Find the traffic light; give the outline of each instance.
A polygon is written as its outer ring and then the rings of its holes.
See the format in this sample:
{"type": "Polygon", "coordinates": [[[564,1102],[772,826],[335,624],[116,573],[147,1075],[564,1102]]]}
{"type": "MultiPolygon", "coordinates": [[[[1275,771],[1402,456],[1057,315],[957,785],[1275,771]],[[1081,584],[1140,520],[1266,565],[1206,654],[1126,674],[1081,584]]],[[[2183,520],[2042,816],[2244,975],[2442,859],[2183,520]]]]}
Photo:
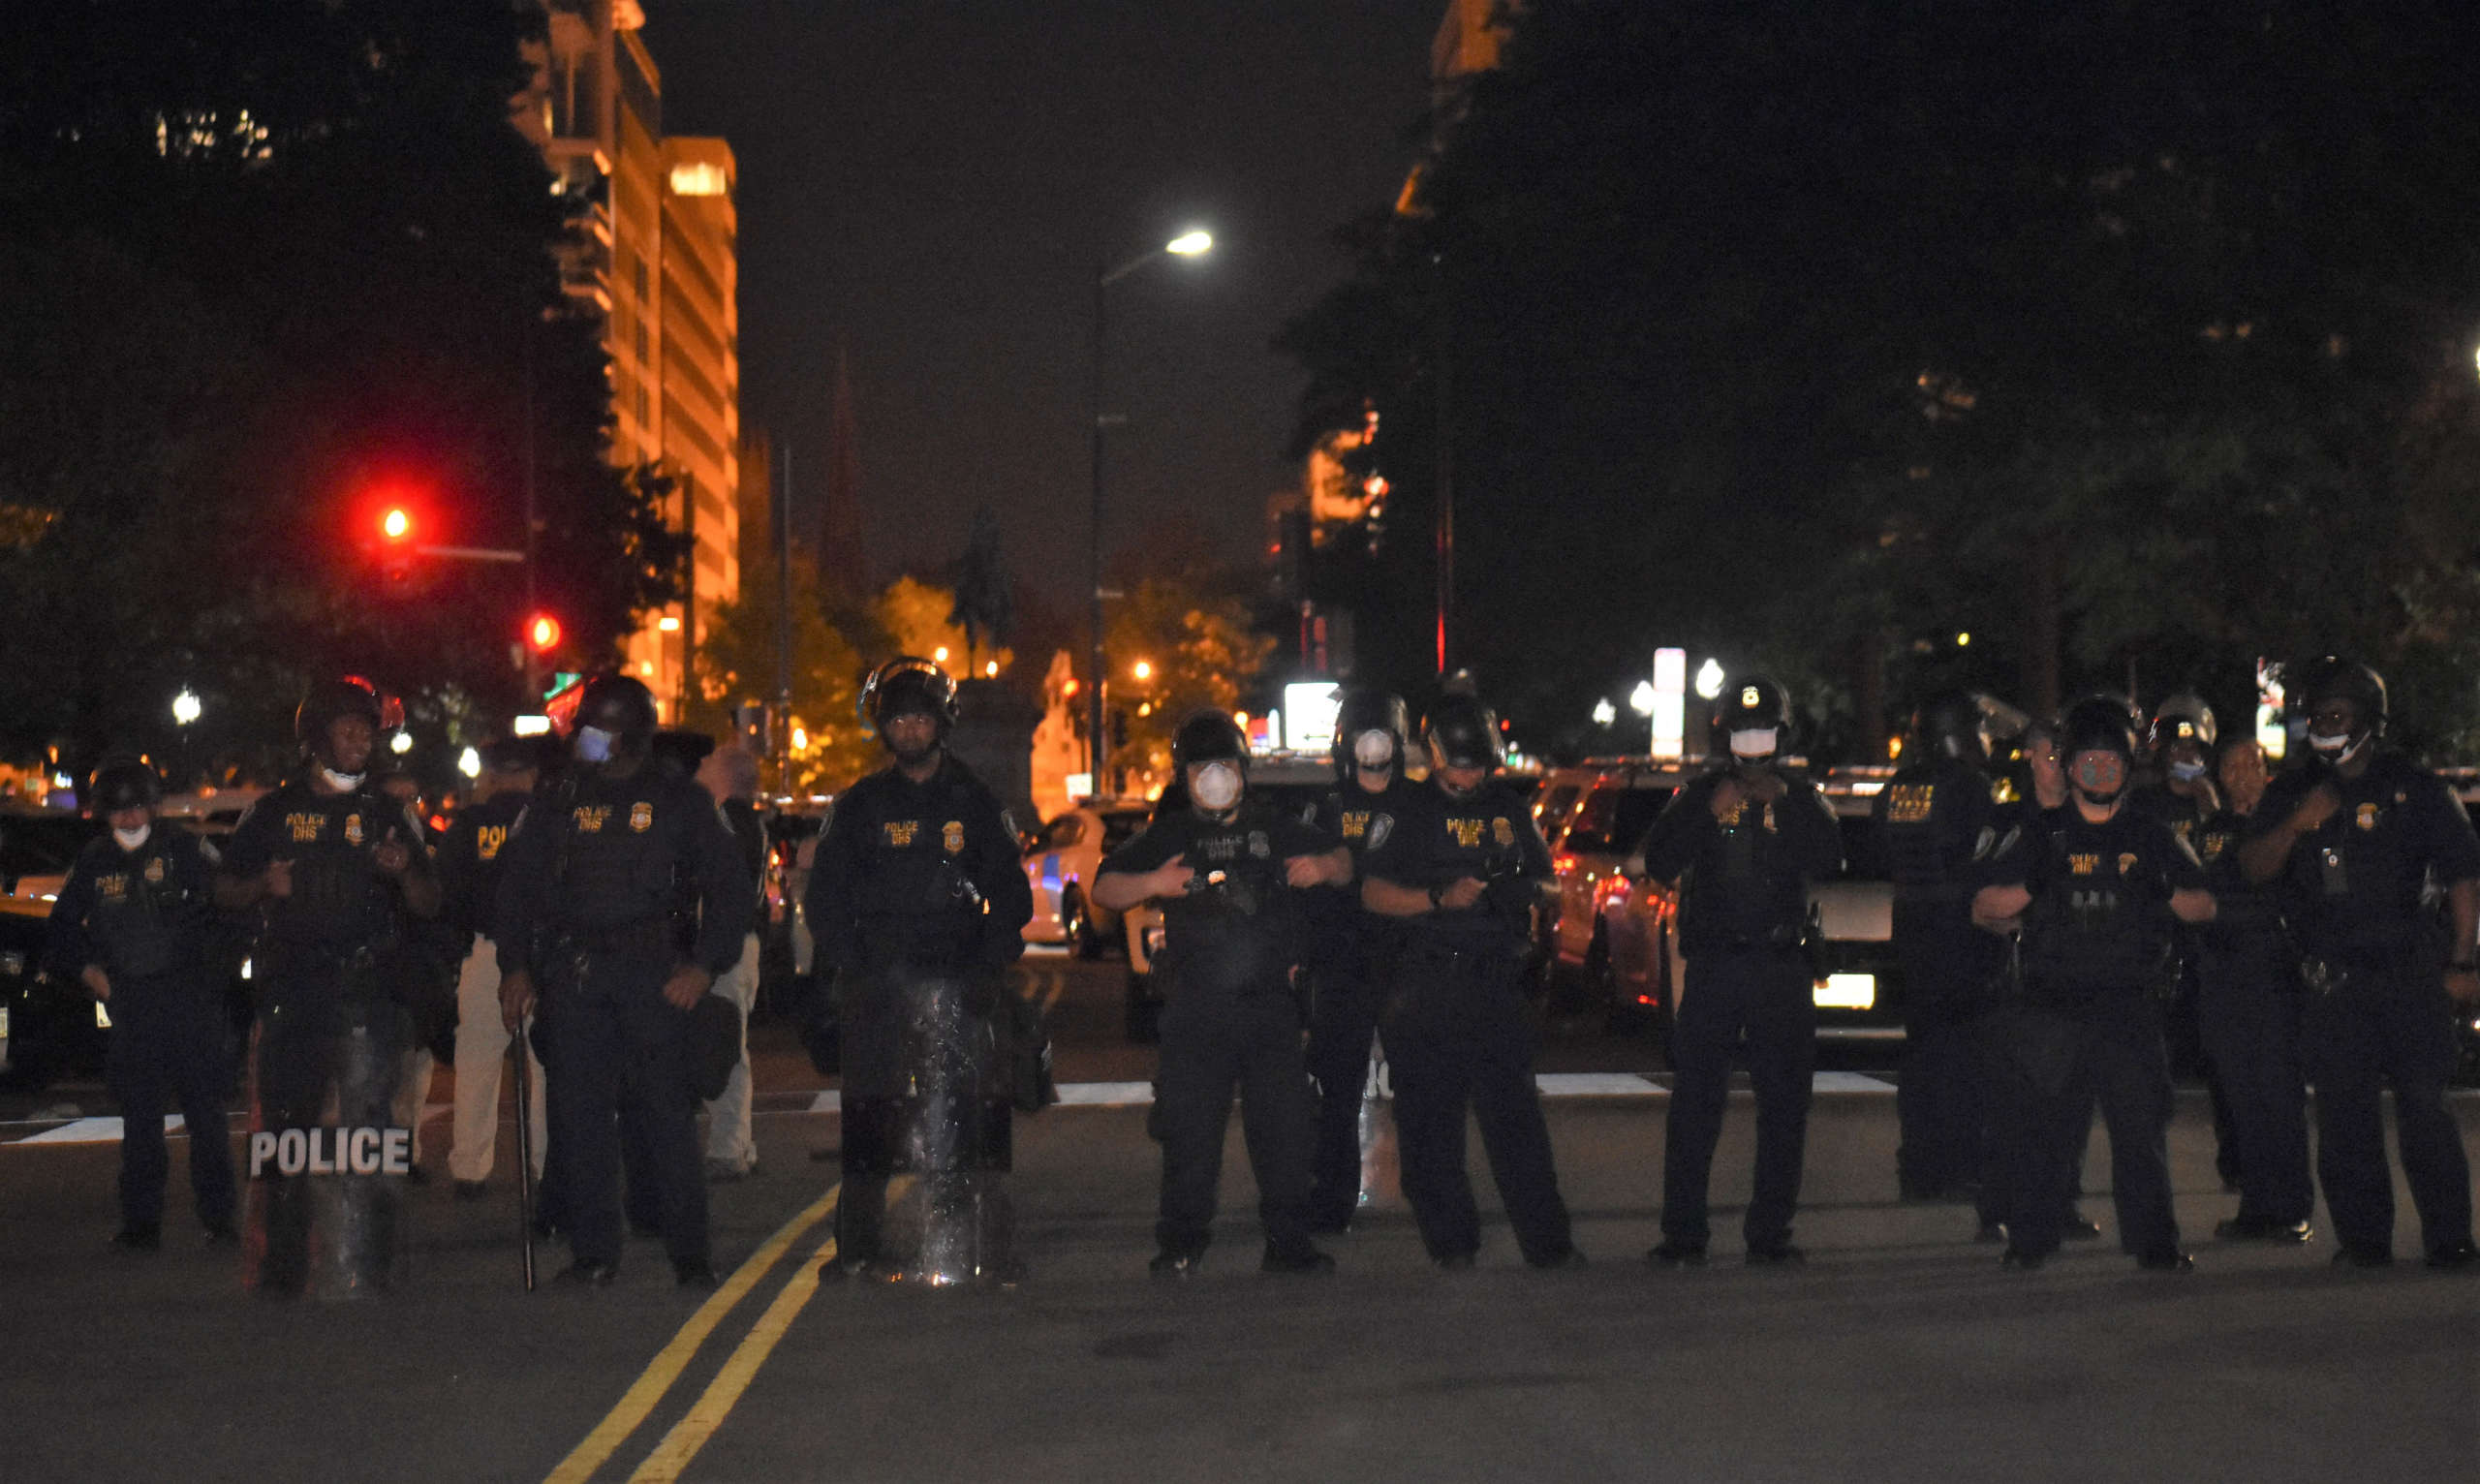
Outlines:
{"type": "Polygon", "coordinates": [[[416,551],[414,541],[416,523],[409,510],[401,505],[390,505],[381,512],[377,524],[380,540],[378,552],[381,574],[388,591],[401,594],[410,586],[416,551]]]}
{"type": "Polygon", "coordinates": [[[529,619],[525,633],[527,643],[535,654],[547,654],[556,648],[562,636],[562,629],[556,618],[549,614],[538,612],[529,619]]]}

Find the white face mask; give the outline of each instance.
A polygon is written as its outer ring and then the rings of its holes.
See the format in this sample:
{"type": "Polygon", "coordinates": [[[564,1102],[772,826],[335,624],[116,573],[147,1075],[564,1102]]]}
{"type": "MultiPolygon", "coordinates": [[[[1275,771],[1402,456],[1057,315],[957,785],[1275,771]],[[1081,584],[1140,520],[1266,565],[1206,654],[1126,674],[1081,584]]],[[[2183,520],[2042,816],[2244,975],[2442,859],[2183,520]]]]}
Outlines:
{"type": "Polygon", "coordinates": [[[2341,763],[2357,751],[2359,743],[2352,733],[2330,734],[2312,731],[2307,737],[2310,746],[2324,761],[2334,764],[2341,763]]]}
{"type": "Polygon", "coordinates": [[[1372,729],[1361,733],[1354,739],[1353,754],[1356,764],[1362,768],[1374,771],[1390,767],[1395,759],[1395,743],[1392,735],[1383,730],[1372,729]]]}
{"type": "Polygon", "coordinates": [[[151,835],[151,824],[145,824],[132,829],[113,828],[111,833],[116,845],[124,851],[136,851],[143,846],[151,835]]]}
{"type": "Polygon", "coordinates": [[[1778,728],[1765,728],[1731,732],[1729,738],[1729,747],[1734,757],[1746,760],[1756,760],[1770,757],[1775,754],[1778,744],[1778,728]]]}
{"type": "Polygon", "coordinates": [[[574,746],[574,756],[581,761],[593,764],[599,764],[608,760],[611,756],[615,734],[589,726],[580,727],[575,735],[574,746]]]}
{"type": "Polygon", "coordinates": [[[339,791],[351,791],[360,787],[367,776],[367,772],[348,774],[340,773],[322,764],[321,772],[329,787],[339,791]]]}
{"type": "Polygon", "coordinates": [[[1221,812],[1231,808],[1240,798],[1243,784],[1238,770],[1232,763],[1217,761],[1203,765],[1193,778],[1191,786],[1193,797],[1198,806],[1210,812],[1221,812]]]}
{"type": "Polygon", "coordinates": [[[2201,778],[2205,775],[2206,767],[2201,761],[2183,761],[2170,762],[2168,769],[2170,776],[2177,780],[2190,782],[2201,778]]]}

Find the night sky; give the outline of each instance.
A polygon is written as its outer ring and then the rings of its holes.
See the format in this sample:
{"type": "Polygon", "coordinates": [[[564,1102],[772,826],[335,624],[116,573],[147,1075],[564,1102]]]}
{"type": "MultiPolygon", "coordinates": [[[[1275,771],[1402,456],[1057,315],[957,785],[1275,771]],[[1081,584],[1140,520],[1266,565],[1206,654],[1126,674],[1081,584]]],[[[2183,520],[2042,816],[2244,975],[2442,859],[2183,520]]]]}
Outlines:
{"type": "Polygon", "coordinates": [[[1131,418],[1112,438],[1106,549],[1128,549],[1188,522],[1236,561],[1255,551],[1266,496],[1298,478],[1284,456],[1302,377],[1268,340],[1347,267],[1332,229],[1391,200],[1412,159],[1442,0],[1118,0],[1107,3],[844,3],[840,0],[648,0],[644,40],[662,71],[667,133],[725,135],[739,157],[742,418],[791,444],[803,530],[822,498],[835,350],[849,351],[872,577],[951,561],[978,504],[999,511],[1012,567],[1055,604],[1079,599],[1088,502],[1086,417],[1093,272],[1197,224],[1217,235],[1211,258],[1161,261],[1112,286],[1108,409],[1131,418]]]}

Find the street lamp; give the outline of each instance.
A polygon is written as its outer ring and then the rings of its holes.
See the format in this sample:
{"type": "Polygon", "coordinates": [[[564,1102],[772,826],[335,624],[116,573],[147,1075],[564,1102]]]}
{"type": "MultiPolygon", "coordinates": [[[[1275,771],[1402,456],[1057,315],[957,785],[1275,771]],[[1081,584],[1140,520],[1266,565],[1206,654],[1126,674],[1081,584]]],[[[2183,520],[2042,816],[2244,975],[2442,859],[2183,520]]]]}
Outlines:
{"type": "Polygon", "coordinates": [[[179,731],[181,746],[182,786],[186,787],[190,780],[191,759],[189,727],[202,715],[202,705],[200,697],[185,686],[172,700],[170,710],[179,731]]]}
{"type": "Polygon", "coordinates": [[[1132,665],[1132,675],[1138,683],[1147,681],[1152,677],[1153,669],[1149,661],[1140,659],[1132,665]]]}
{"type": "Polygon", "coordinates": [[[1101,408],[1107,327],[1106,291],[1110,285],[1164,256],[1194,258],[1209,252],[1214,240],[1208,232],[1192,229],[1161,246],[1141,253],[1115,266],[1098,263],[1093,292],[1094,331],[1089,397],[1091,423],[1091,508],[1089,529],[1090,671],[1095,681],[1089,700],[1088,767],[1098,793],[1100,789],[1104,756],[1104,649],[1102,621],[1101,531],[1105,482],[1104,460],[1105,417],[1101,408]]]}
{"type": "Polygon", "coordinates": [[[1696,694],[1704,699],[1711,700],[1717,698],[1720,693],[1725,679],[1724,671],[1717,660],[1709,657],[1702,665],[1696,673],[1694,687],[1696,694]]]}

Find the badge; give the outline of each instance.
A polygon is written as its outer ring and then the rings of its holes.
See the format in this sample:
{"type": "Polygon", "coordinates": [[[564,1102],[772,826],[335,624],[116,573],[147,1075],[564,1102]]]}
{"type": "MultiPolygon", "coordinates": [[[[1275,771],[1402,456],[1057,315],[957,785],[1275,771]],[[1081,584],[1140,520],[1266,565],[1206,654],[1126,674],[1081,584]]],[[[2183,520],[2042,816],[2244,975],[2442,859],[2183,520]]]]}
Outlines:
{"type": "Polygon", "coordinates": [[[2118,870],[2120,876],[2124,877],[2129,874],[2138,862],[2139,856],[2133,852],[2122,852],[2118,857],[2118,870]]]}
{"type": "Polygon", "coordinates": [[[1757,687],[1752,685],[1743,687],[1740,699],[1742,707],[1752,709],[1758,707],[1761,703],[1761,694],[1757,687]]]}
{"type": "Polygon", "coordinates": [[[943,843],[946,852],[951,855],[962,853],[965,846],[965,830],[961,820],[949,820],[945,823],[943,830],[943,843]]]}
{"type": "Polygon", "coordinates": [[[1247,842],[1250,854],[1255,858],[1261,859],[1269,858],[1271,854],[1271,847],[1269,839],[1265,832],[1253,830],[1249,833],[1247,842]]]}
{"type": "Polygon", "coordinates": [[[1515,843],[1515,834],[1510,821],[1504,817],[1494,818],[1492,822],[1493,834],[1497,844],[1502,848],[1512,848],[1515,843]]]}
{"type": "Polygon", "coordinates": [[[144,873],[145,879],[149,883],[161,883],[165,877],[165,861],[160,855],[147,861],[144,873]]]}
{"type": "Polygon", "coordinates": [[[345,837],[350,845],[358,846],[364,842],[365,835],[361,818],[357,813],[347,817],[344,828],[345,837]]]}
{"type": "Polygon", "coordinates": [[[630,826],[634,832],[644,833],[651,829],[653,821],[652,802],[643,800],[633,803],[630,818],[630,826]]]}
{"type": "Polygon", "coordinates": [[[2377,806],[2372,802],[2364,802],[2357,807],[2355,822],[2358,828],[2364,831],[2372,831],[2377,827],[2378,814],[2377,806]]]}
{"type": "Polygon", "coordinates": [[[1390,814],[1379,813],[1370,817],[1367,823],[1365,837],[1365,849],[1374,850],[1381,848],[1391,833],[1394,822],[1390,814]]]}

